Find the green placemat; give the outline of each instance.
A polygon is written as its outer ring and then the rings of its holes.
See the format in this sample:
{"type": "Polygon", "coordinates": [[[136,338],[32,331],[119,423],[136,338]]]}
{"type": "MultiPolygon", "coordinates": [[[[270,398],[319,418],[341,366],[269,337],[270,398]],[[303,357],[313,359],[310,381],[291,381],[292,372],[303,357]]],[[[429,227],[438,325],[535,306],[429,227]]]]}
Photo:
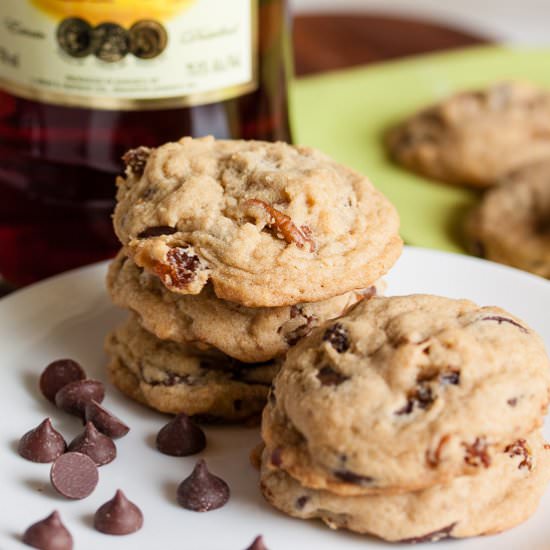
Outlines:
{"type": "Polygon", "coordinates": [[[461,244],[461,221],[465,212],[477,199],[476,193],[425,179],[403,170],[389,162],[381,145],[381,135],[388,126],[420,108],[456,91],[479,86],[503,79],[524,78],[550,87],[550,49],[511,49],[503,47],[467,48],[450,53],[420,56],[401,61],[336,72],[317,77],[306,77],[295,82],[292,92],[292,102],[295,136],[296,142],[313,146],[367,175],[373,182],[397,207],[401,217],[402,236],[410,244],[452,251],[463,251],[461,244]]]}

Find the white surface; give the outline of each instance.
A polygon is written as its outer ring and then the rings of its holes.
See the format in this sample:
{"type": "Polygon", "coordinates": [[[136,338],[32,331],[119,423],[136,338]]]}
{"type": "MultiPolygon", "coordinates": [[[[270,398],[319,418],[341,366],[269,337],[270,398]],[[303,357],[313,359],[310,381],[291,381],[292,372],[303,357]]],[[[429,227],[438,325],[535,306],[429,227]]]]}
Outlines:
{"type": "MultiPolygon", "coordinates": [[[[106,333],[123,315],[109,304],[103,288],[105,265],[97,265],[67,274],[29,288],[0,301],[1,374],[0,394],[0,549],[5,550],[28,548],[17,541],[27,526],[57,509],[74,537],[76,549],[129,550],[241,550],[247,547],[255,535],[262,533],[270,550],[330,550],[390,548],[373,539],[344,532],[333,532],[319,522],[290,519],[270,508],[263,500],[257,487],[258,475],[248,461],[249,450],[259,441],[257,428],[211,428],[207,430],[208,446],[203,454],[212,471],[228,481],[233,496],[227,506],[217,511],[200,514],[183,510],[175,502],[176,484],[190,473],[196,457],[178,458],[162,455],[154,449],[154,437],[167,418],[127,400],[108,385],[105,404],[132,427],[129,435],[117,441],[119,456],[113,463],[100,468],[100,482],[94,493],[82,501],[67,501],[54,492],[48,481],[49,465],[30,463],[17,455],[16,446],[19,437],[49,415],[58,429],[69,439],[81,430],[80,422],[57,410],[38,393],[37,383],[40,372],[49,361],[62,357],[71,357],[81,362],[90,376],[105,380],[102,342],[106,333]],[[136,534],[124,537],[111,537],[95,532],[91,526],[91,518],[97,507],[112,496],[119,487],[142,508],[145,518],[144,528],[136,534]]],[[[550,282],[514,270],[468,257],[408,248],[388,277],[388,294],[427,292],[455,297],[467,297],[483,304],[498,304],[523,318],[544,336],[546,345],[550,346],[550,328],[547,321],[550,302],[550,282]]],[[[437,543],[437,549],[480,550],[485,548],[542,550],[550,548],[550,493],[537,513],[525,524],[509,532],[495,537],[437,543]]],[[[393,548],[411,548],[394,544],[393,548]]]]}
{"type": "Polygon", "coordinates": [[[415,16],[443,22],[459,28],[469,29],[496,40],[508,43],[536,45],[548,45],[550,41],[550,0],[382,0],[313,0],[290,0],[295,12],[329,12],[356,11],[415,16]]]}

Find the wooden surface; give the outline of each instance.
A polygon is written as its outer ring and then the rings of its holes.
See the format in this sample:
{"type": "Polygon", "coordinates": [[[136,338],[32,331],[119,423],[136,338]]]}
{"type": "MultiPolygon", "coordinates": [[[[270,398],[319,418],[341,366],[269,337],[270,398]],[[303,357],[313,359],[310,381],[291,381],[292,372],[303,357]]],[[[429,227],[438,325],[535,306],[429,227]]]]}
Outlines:
{"type": "Polygon", "coordinates": [[[293,31],[295,58],[295,67],[297,76],[332,70],[419,54],[487,43],[487,40],[457,29],[453,29],[431,22],[379,15],[340,15],[336,14],[324,15],[313,15],[309,14],[295,17],[293,31]]]}

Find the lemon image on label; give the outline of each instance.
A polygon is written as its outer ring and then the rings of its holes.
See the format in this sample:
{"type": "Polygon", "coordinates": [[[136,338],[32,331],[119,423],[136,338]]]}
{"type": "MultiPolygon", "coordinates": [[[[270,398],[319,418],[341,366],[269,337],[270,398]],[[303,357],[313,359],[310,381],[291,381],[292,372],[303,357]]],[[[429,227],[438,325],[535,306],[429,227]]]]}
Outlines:
{"type": "Polygon", "coordinates": [[[116,23],[126,27],[141,19],[153,19],[163,21],[170,19],[182,13],[198,0],[31,0],[31,3],[44,12],[58,20],[68,17],[81,18],[94,25],[107,21],[116,23]]]}

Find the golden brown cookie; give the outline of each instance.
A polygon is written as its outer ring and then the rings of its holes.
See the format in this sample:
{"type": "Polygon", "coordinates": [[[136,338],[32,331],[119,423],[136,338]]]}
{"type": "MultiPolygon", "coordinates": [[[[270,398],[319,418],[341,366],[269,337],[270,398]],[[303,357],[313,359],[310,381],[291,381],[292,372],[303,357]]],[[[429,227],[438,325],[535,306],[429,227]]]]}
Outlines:
{"type": "Polygon", "coordinates": [[[213,349],[199,350],[191,346],[158,339],[143,329],[134,317],[130,317],[126,322],[117,328],[106,339],[106,350],[111,359],[108,368],[111,380],[121,391],[133,399],[162,412],[175,414],[183,412],[190,416],[198,416],[204,419],[229,422],[240,421],[259,415],[264,405],[271,381],[279,366],[273,363],[254,365],[240,363],[213,349]]]}
{"type": "Polygon", "coordinates": [[[405,167],[422,175],[454,184],[483,188],[494,185],[508,172],[550,156],[550,93],[526,82],[505,82],[495,84],[485,89],[458,93],[414,115],[388,133],[387,146],[392,158],[405,167]]]}
{"type": "Polygon", "coordinates": [[[138,266],[121,251],[109,268],[107,285],[114,303],[134,311],[143,327],[161,339],[167,339],[183,343],[193,343],[197,346],[212,346],[243,362],[264,362],[283,355],[303,337],[324,321],[340,316],[356,303],[377,293],[382,283],[363,291],[354,291],[319,302],[299,304],[274,308],[249,308],[217,298],[210,284],[197,295],[188,295],[171,292],[153,275],[138,266]]]}
{"type": "Polygon", "coordinates": [[[535,511],[550,479],[550,451],[538,431],[509,444],[495,456],[492,465],[475,476],[459,476],[442,485],[436,485],[420,491],[393,495],[340,496],[325,490],[314,490],[303,487],[287,473],[269,466],[269,456],[264,454],[261,476],[261,489],[266,499],[274,506],[288,515],[302,519],[319,518],[333,529],[346,529],[360,533],[370,534],[389,541],[413,543],[428,542],[449,538],[459,538],[498,533],[511,528],[528,519],[535,511]]]}
{"type": "Polygon", "coordinates": [[[413,295],[398,297],[375,297],[354,307],[348,314],[315,330],[290,351],[278,376],[263,415],[262,435],[274,467],[284,470],[305,486],[346,495],[406,492],[445,482],[458,475],[474,475],[490,467],[494,458],[510,442],[540,426],[548,404],[550,387],[550,363],[541,338],[522,321],[498,307],[480,307],[469,301],[426,295],[413,295]]]}
{"type": "Polygon", "coordinates": [[[550,157],[548,160],[532,165],[513,173],[504,179],[502,184],[488,191],[483,197],[480,204],[471,212],[466,222],[466,232],[470,251],[491,260],[531,272],[550,279],[550,157]]]}
{"type": "Polygon", "coordinates": [[[117,235],[134,261],[159,278],[170,291],[185,294],[199,294],[210,282],[217,297],[251,307],[274,307],[321,301],[358,289],[369,287],[390,269],[400,254],[403,243],[398,235],[399,221],[395,208],[366,178],[312,149],[279,143],[185,138],[150,151],[140,149],[135,163],[128,154],[126,178],[119,180],[114,224],[117,235]]]}

